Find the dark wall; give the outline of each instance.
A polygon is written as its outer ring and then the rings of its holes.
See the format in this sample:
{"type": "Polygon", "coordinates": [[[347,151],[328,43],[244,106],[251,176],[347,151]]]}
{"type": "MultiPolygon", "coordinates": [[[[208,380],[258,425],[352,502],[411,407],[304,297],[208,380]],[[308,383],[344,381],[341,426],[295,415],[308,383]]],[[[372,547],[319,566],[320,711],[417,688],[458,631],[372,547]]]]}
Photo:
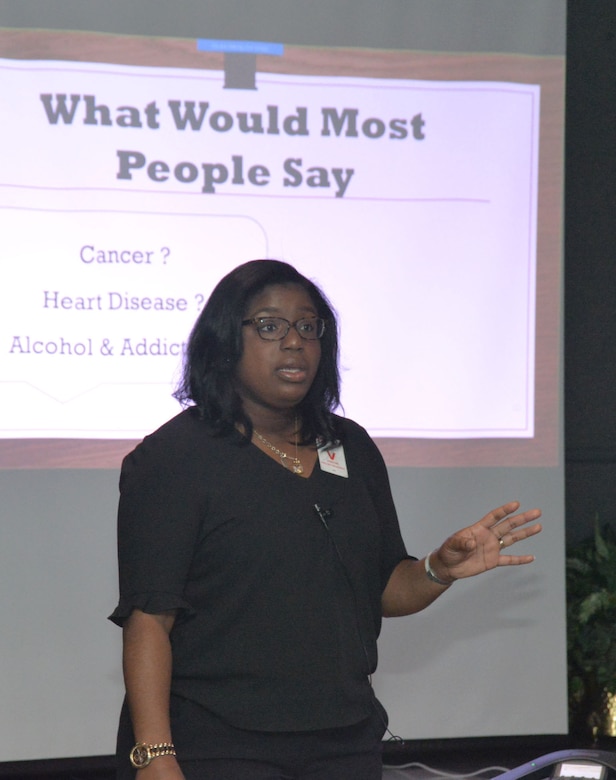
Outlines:
{"type": "Polygon", "coordinates": [[[567,538],[574,541],[591,533],[595,515],[616,527],[616,2],[612,0],[568,0],[568,20],[566,122],[565,279],[565,410],[567,538]]]}

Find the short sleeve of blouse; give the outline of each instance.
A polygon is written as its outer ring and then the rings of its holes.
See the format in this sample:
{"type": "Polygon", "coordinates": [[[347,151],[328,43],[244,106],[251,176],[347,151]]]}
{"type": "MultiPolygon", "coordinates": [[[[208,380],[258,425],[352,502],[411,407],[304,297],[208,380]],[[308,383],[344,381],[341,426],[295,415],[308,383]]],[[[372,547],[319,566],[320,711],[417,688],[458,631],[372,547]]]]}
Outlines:
{"type": "Polygon", "coordinates": [[[392,494],[386,464],[380,451],[366,430],[355,423],[347,421],[351,428],[351,435],[355,434],[361,439],[362,465],[367,487],[379,518],[381,533],[381,587],[384,591],[393,570],[403,559],[416,559],[407,553],[406,547],[402,537],[397,513],[392,494]]]}
{"type": "MultiPolygon", "coordinates": [[[[118,512],[118,556],[120,597],[118,605],[109,619],[120,626],[135,608],[154,614],[172,610],[188,615],[195,611],[183,595],[199,530],[201,500],[191,468],[192,459],[172,440],[168,441],[165,436],[155,434],[147,438],[123,460],[120,481],[120,496],[118,512]]],[[[190,450],[189,441],[184,449],[190,450]]]]}

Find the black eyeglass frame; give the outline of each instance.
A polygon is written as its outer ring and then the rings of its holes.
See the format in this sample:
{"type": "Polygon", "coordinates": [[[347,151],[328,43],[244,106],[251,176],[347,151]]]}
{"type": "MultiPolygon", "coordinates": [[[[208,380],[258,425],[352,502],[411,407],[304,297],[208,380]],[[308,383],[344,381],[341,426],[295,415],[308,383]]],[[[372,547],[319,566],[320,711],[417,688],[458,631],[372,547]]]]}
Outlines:
{"type": "Polygon", "coordinates": [[[316,341],[321,339],[325,331],[326,322],[323,318],[317,317],[304,317],[293,322],[281,317],[268,316],[246,319],[241,322],[241,326],[255,325],[257,333],[262,340],[269,341],[282,341],[288,334],[292,326],[301,338],[310,341],[316,341]],[[286,330],[280,335],[273,338],[269,338],[262,333],[258,326],[272,320],[286,323],[286,330]],[[316,325],[316,331],[317,335],[312,338],[305,335],[299,330],[298,325],[304,322],[308,322],[316,325]]]}

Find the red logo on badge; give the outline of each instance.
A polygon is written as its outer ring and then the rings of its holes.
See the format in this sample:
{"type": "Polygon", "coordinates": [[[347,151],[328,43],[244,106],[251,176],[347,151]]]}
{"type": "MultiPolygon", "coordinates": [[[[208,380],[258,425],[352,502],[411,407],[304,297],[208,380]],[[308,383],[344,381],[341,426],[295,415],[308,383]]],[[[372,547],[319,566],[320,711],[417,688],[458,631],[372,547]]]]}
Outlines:
{"type": "Polygon", "coordinates": [[[332,461],[335,460],[336,454],[336,453],[331,451],[327,451],[328,456],[332,461]]]}

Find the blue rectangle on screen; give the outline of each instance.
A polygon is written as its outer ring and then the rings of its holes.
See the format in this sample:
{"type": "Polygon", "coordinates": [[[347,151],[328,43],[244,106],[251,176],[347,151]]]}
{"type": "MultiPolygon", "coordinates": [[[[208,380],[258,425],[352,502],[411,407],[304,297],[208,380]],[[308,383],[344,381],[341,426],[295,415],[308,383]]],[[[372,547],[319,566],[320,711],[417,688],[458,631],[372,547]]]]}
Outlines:
{"type": "Polygon", "coordinates": [[[260,55],[281,56],[284,54],[284,44],[258,41],[228,40],[206,39],[197,39],[197,51],[203,51],[229,53],[262,54],[260,55]]]}

